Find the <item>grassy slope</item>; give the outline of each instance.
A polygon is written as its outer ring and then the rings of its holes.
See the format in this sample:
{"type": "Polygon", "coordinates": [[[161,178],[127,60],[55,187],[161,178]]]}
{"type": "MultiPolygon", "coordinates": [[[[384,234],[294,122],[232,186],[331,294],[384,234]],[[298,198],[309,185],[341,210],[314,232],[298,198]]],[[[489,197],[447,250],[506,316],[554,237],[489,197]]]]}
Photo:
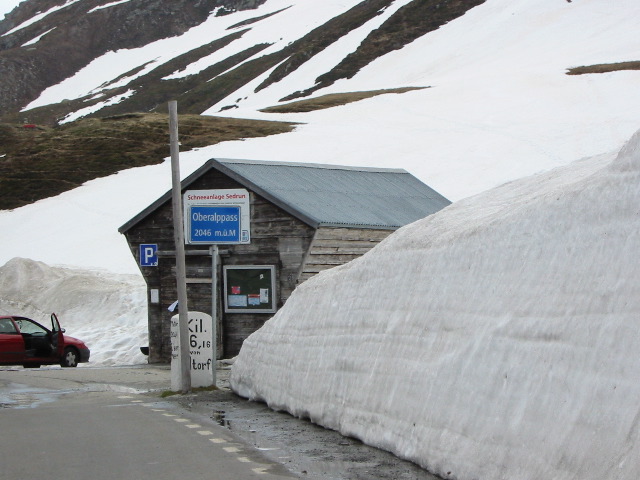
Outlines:
{"type": "Polygon", "coordinates": [[[269,107],[260,111],[267,113],[294,113],[307,112],[324,109],[347,104],[379,95],[393,93],[398,94],[430,87],[405,87],[403,88],[386,89],[376,90],[329,94],[320,96],[305,100],[301,100],[269,107]]]}
{"type": "Polygon", "coordinates": [[[630,61],[626,62],[622,62],[603,64],[598,64],[587,66],[576,67],[568,69],[567,75],[580,75],[585,74],[606,73],[627,70],[640,70],[640,61],[630,61]]]}
{"type": "MultiPolygon", "coordinates": [[[[0,209],[13,209],[72,189],[92,179],[112,174],[124,169],[159,163],[169,155],[168,120],[167,114],[131,114],[99,119],[87,119],[55,127],[36,126],[30,127],[13,124],[0,124],[0,209]]],[[[183,151],[230,140],[263,136],[291,131],[295,124],[287,123],[184,115],[179,118],[180,143],[183,151]]]]}

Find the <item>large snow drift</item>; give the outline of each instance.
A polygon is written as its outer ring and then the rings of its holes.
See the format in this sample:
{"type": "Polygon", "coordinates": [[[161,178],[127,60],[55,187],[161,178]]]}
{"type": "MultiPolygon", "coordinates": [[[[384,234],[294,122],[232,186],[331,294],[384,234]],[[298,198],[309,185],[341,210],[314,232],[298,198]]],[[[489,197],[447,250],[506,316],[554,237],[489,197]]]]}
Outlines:
{"type": "Polygon", "coordinates": [[[133,275],[116,275],[112,273],[49,266],[43,263],[15,257],[0,268],[0,315],[16,315],[29,317],[48,327],[50,314],[55,312],[67,334],[83,340],[91,350],[90,365],[124,365],[147,362],[139,347],[147,345],[147,322],[146,287],[143,278],[133,275]]]}
{"type": "Polygon", "coordinates": [[[300,286],[277,315],[245,342],[231,373],[232,388],[242,396],[266,401],[272,408],[286,410],[414,461],[447,479],[640,479],[640,260],[640,131],[618,154],[580,161],[568,167],[506,185],[451,206],[437,214],[403,228],[360,259],[321,274],[300,286]]]}

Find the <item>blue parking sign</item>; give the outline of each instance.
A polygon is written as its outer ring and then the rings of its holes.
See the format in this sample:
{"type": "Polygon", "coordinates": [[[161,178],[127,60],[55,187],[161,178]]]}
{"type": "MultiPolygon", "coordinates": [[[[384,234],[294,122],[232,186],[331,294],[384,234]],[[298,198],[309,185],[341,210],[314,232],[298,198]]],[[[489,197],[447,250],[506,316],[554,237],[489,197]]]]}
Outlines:
{"type": "Polygon", "coordinates": [[[153,267],[158,266],[158,258],[157,254],[158,248],[157,244],[140,244],[139,249],[140,247],[140,265],[144,267],[153,267]]]}

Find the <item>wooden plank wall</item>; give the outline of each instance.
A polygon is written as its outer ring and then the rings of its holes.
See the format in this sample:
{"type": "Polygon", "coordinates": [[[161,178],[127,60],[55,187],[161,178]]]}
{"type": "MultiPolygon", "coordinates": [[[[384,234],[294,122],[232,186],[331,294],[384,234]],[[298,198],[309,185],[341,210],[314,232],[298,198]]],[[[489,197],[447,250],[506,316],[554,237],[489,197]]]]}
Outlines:
{"type": "Polygon", "coordinates": [[[298,276],[298,283],[302,283],[318,273],[336,266],[344,264],[364,254],[393,232],[392,230],[334,227],[321,227],[317,229],[298,276]]]}
{"type": "MultiPolygon", "coordinates": [[[[251,244],[220,246],[221,253],[218,272],[219,300],[223,292],[222,265],[276,265],[278,308],[282,306],[297,284],[299,271],[314,234],[314,229],[253,192],[250,192],[251,218],[251,244]]],[[[160,257],[158,267],[145,267],[141,269],[149,290],[156,287],[160,293],[160,304],[149,304],[148,310],[150,363],[170,362],[170,341],[169,332],[170,318],[174,315],[166,309],[177,299],[175,279],[175,258],[171,256],[160,257]]],[[[160,251],[174,251],[173,228],[171,213],[171,201],[169,200],[125,233],[133,255],[139,263],[139,243],[157,243],[160,251]]],[[[220,332],[219,358],[228,358],[237,354],[245,338],[264,324],[271,314],[225,314],[219,306],[220,332]]],[[[186,254],[187,278],[193,280],[187,284],[189,309],[211,313],[211,256],[193,256],[186,254]]],[[[243,188],[240,184],[215,170],[211,170],[191,185],[188,190],[224,189],[243,188]]],[[[208,247],[187,245],[186,251],[201,250],[208,247]]]]}

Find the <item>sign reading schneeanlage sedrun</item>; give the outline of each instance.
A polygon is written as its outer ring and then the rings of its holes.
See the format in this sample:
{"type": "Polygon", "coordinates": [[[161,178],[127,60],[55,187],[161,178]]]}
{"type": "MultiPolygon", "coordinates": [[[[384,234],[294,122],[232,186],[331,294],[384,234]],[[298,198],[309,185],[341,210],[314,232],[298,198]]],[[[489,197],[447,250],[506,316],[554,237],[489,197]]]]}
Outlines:
{"type": "Polygon", "coordinates": [[[250,215],[249,192],[244,189],[226,189],[224,190],[193,190],[185,192],[183,200],[184,210],[184,220],[185,244],[250,244],[250,215]]]}

